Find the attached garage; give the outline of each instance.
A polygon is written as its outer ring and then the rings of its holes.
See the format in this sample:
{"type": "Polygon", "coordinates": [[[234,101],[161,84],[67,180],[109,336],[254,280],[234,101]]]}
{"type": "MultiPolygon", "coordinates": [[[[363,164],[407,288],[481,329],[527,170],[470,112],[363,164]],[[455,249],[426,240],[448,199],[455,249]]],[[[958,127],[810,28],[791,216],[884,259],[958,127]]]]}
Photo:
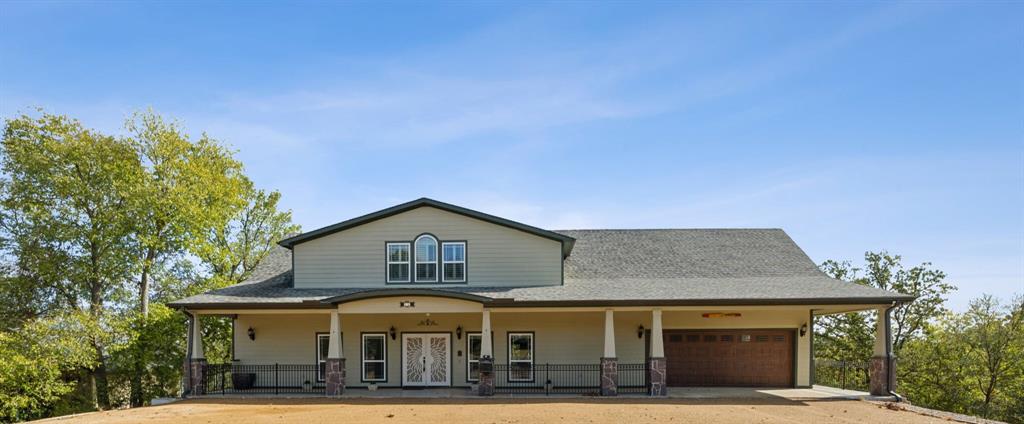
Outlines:
{"type": "Polygon", "coordinates": [[[794,387],[795,336],[793,330],[666,330],[664,334],[667,380],[668,386],[737,386],[760,387],[794,387]]]}

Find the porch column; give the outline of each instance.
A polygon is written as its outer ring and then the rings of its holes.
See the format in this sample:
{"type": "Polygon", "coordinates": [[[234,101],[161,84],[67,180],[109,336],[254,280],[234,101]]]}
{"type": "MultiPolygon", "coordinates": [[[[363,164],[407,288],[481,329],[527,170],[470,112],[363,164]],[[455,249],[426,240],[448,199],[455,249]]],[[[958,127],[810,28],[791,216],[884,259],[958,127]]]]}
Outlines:
{"type": "Polygon", "coordinates": [[[606,309],[605,314],[604,339],[604,351],[601,360],[601,396],[617,396],[617,359],[615,347],[614,322],[614,313],[612,309],[606,309]]]}
{"type": "Polygon", "coordinates": [[[193,395],[201,395],[205,394],[204,378],[203,378],[206,362],[202,342],[202,335],[199,314],[193,313],[191,321],[191,336],[192,342],[189,361],[189,393],[193,395]]]}
{"type": "Polygon", "coordinates": [[[888,322],[888,316],[889,308],[877,308],[877,315],[875,333],[875,341],[873,351],[873,356],[870,365],[870,394],[878,396],[888,396],[890,391],[895,391],[894,367],[895,363],[894,359],[890,353],[889,345],[891,342],[888,322]]]}
{"type": "Polygon", "coordinates": [[[649,394],[652,396],[667,396],[667,389],[666,360],[664,356],[664,347],[662,331],[662,312],[659,308],[652,311],[652,327],[650,335],[651,356],[648,363],[649,373],[649,394]]]}
{"type": "Polygon", "coordinates": [[[492,348],[492,336],[490,318],[490,311],[485,308],[482,312],[481,341],[481,352],[478,364],[479,369],[478,384],[478,395],[483,396],[493,396],[494,392],[494,379],[493,368],[494,362],[492,348]]]}
{"type": "Polygon", "coordinates": [[[345,369],[345,359],[343,353],[343,348],[341,342],[341,332],[339,311],[336,309],[330,313],[330,322],[329,343],[328,355],[325,361],[325,394],[328,396],[340,396],[344,393],[346,376],[345,369]]]}

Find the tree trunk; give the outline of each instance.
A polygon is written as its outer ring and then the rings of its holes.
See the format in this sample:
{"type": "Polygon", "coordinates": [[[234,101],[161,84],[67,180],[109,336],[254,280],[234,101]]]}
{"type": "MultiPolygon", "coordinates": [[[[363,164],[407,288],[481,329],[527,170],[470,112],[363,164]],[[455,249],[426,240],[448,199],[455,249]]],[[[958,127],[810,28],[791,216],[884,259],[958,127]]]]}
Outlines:
{"type": "Polygon", "coordinates": [[[94,341],[93,345],[96,351],[97,357],[97,366],[93,369],[91,378],[95,388],[94,392],[95,396],[95,402],[100,410],[105,410],[110,408],[109,388],[107,376],[107,371],[105,357],[102,346],[94,341]]]}
{"type": "Polygon", "coordinates": [[[149,281],[153,263],[156,256],[156,248],[149,248],[146,253],[142,268],[139,290],[140,314],[139,335],[130,386],[130,405],[133,407],[138,407],[144,404],[142,383],[145,366],[143,359],[144,354],[148,348],[147,338],[145,333],[148,322],[149,302],[148,296],[149,288],[149,281]]]}

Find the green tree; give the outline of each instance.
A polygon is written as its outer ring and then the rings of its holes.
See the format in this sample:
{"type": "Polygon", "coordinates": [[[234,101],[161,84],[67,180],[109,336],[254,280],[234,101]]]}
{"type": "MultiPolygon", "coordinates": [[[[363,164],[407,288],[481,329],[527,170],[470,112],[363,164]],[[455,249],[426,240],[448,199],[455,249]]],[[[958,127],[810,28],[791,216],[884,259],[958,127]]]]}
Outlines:
{"type": "Polygon", "coordinates": [[[198,141],[192,142],[177,123],[167,121],[150,111],[136,114],[125,125],[131,135],[126,141],[134,147],[141,162],[143,176],[133,198],[131,211],[133,216],[135,242],[140,246],[138,300],[140,317],[136,319],[138,336],[134,350],[138,353],[131,382],[131,406],[143,405],[143,392],[142,381],[146,373],[144,360],[150,347],[148,342],[151,332],[147,330],[151,291],[150,286],[154,268],[166,256],[194,250],[194,244],[199,242],[204,235],[235,214],[243,205],[242,193],[248,183],[242,174],[242,166],[224,146],[204,134],[198,141]]]}
{"type": "Polygon", "coordinates": [[[962,314],[948,313],[931,325],[926,337],[911,340],[905,347],[899,371],[902,390],[912,402],[928,407],[1013,422],[1024,422],[1024,415],[1020,414],[1024,393],[1020,389],[1024,384],[1024,303],[1019,297],[1009,305],[1002,305],[994,298],[986,295],[971,301],[969,309],[962,314]]]}
{"type": "MultiPolygon", "coordinates": [[[[945,272],[931,268],[931,264],[926,262],[909,269],[904,268],[901,256],[883,252],[865,252],[865,268],[857,268],[847,261],[842,262],[831,260],[825,261],[820,267],[823,272],[835,278],[867,286],[917,296],[915,301],[897,305],[891,312],[893,350],[897,357],[906,343],[924,332],[929,321],[937,318],[945,312],[944,303],[948,294],[955,290],[955,286],[945,281],[945,272]]],[[[816,321],[816,336],[822,342],[815,348],[823,354],[836,355],[831,359],[847,359],[865,361],[871,358],[874,336],[875,312],[857,312],[819,317],[816,321]]]]}
{"type": "Polygon", "coordinates": [[[70,394],[75,388],[75,381],[71,378],[80,368],[92,366],[95,359],[95,353],[90,345],[79,343],[82,337],[100,331],[92,317],[86,313],[76,313],[31,321],[14,332],[0,331],[0,357],[5,358],[0,363],[0,422],[11,422],[41,418],[60,411],[56,408],[62,398],[70,394]]]}
{"type": "MultiPolygon", "coordinates": [[[[131,241],[132,221],[122,212],[128,207],[130,198],[141,177],[138,159],[131,147],[118,139],[85,129],[78,121],[44,113],[38,118],[23,116],[7,121],[3,137],[0,165],[6,182],[1,204],[6,218],[17,224],[8,226],[9,248],[23,270],[39,284],[53,289],[54,302],[64,310],[85,311],[96,326],[107,325],[107,301],[122,295],[122,284],[132,272],[137,246],[131,241]]],[[[109,407],[105,345],[96,332],[88,342],[94,350],[94,367],[90,375],[93,401],[99,407],[109,407]]]]}

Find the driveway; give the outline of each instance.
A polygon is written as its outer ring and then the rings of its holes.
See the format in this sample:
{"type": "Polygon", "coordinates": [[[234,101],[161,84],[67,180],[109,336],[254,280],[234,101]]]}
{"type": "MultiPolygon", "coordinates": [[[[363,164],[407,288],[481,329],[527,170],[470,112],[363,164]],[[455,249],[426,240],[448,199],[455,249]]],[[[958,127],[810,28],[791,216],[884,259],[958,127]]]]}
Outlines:
{"type": "Polygon", "coordinates": [[[744,399],[661,399],[639,398],[604,399],[407,399],[391,398],[334,400],[325,398],[313,399],[193,399],[154,407],[84,414],[72,417],[46,420],[50,422],[73,423],[230,423],[249,424],[295,422],[304,424],[331,423],[394,423],[427,424],[455,422],[478,423],[637,423],[694,422],[717,423],[783,423],[828,422],[857,424],[874,423],[945,423],[949,421],[905,411],[887,409],[884,404],[855,400],[818,399],[794,400],[778,397],[744,399]]]}

